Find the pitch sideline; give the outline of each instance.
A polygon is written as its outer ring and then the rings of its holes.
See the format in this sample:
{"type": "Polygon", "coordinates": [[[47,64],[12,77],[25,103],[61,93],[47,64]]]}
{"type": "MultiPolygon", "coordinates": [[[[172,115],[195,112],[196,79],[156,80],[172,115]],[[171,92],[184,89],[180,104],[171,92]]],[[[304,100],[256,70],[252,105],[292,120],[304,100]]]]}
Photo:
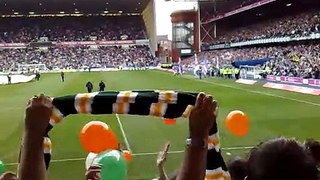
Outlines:
{"type": "MultiPolygon", "coordinates": [[[[53,163],[67,162],[78,161],[82,161],[86,159],[87,158],[67,158],[65,159],[57,159],[50,161],[53,163]]],[[[234,150],[245,150],[253,148],[253,146],[239,146],[235,147],[221,148],[223,150],[227,150],[231,151],[234,150]]],[[[145,156],[156,155],[160,152],[146,152],[144,153],[140,153],[132,154],[132,156],[145,156]]],[[[167,153],[172,154],[179,154],[185,152],[183,151],[170,151],[167,153]]],[[[14,163],[10,163],[4,164],[7,166],[14,166],[19,164],[15,162],[14,163]]]]}
{"type": "Polygon", "coordinates": [[[204,83],[216,85],[221,87],[225,87],[229,88],[253,93],[267,96],[279,98],[287,100],[293,101],[310,105],[316,106],[320,106],[320,104],[308,101],[298,99],[294,98],[287,97],[270,93],[263,92],[252,90],[250,90],[233,86],[229,85],[228,85],[217,83],[210,81],[205,80],[193,79],[185,76],[181,76],[184,78],[190,80],[192,80],[200,82],[204,82],[204,83]]]}

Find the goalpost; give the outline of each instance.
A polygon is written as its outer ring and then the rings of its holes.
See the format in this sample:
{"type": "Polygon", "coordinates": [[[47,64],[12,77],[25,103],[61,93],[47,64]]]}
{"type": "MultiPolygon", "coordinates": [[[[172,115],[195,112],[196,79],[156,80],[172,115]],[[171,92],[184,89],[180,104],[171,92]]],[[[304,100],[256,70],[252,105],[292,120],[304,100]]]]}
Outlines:
{"type": "Polygon", "coordinates": [[[18,71],[19,73],[23,73],[38,72],[36,71],[41,72],[46,71],[47,69],[45,64],[18,64],[18,71]]]}
{"type": "Polygon", "coordinates": [[[240,78],[243,79],[260,79],[262,78],[260,74],[264,72],[264,70],[259,66],[253,66],[243,65],[245,66],[240,66],[240,78]]]}

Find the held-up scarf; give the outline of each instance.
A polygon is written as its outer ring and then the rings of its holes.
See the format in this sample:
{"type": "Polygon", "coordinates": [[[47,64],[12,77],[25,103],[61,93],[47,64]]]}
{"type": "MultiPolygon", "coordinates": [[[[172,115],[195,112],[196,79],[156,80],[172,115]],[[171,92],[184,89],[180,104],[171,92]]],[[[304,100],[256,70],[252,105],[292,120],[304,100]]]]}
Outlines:
{"type": "MultiPolygon", "coordinates": [[[[188,117],[192,108],[195,104],[198,93],[174,91],[163,91],[155,90],[153,91],[115,91],[91,93],[76,94],[74,95],[53,98],[53,104],[54,106],[46,136],[44,139],[44,151],[47,168],[49,167],[51,156],[51,142],[48,134],[51,129],[65,117],[72,114],[120,114],[154,116],[166,118],[171,118],[188,117]]],[[[210,131],[208,142],[208,150],[206,172],[206,180],[215,180],[219,179],[230,180],[230,176],[222,156],[221,153],[219,137],[217,129],[215,125],[210,131]]]]}

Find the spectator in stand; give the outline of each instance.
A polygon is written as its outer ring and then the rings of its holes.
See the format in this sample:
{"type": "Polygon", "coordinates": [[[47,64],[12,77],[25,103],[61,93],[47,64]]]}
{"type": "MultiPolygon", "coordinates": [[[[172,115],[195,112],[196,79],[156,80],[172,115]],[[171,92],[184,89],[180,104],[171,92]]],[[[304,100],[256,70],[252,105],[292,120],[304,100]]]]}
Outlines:
{"type": "Polygon", "coordinates": [[[213,43],[216,44],[226,43],[233,42],[238,42],[251,40],[267,38],[271,38],[288,36],[292,36],[296,37],[305,36],[309,35],[313,33],[320,33],[320,20],[319,22],[320,13],[319,9],[314,9],[296,15],[288,16],[283,17],[260,22],[256,24],[244,27],[234,28],[228,31],[224,31],[215,38],[213,43]]]}
{"type": "Polygon", "coordinates": [[[94,68],[117,68],[121,66],[124,67],[132,67],[139,66],[137,67],[155,66],[156,64],[148,46],[134,46],[126,47],[110,46],[100,47],[96,50],[90,48],[86,46],[80,46],[76,47],[57,47],[49,48],[45,51],[39,51],[39,50],[30,48],[26,49],[2,49],[0,55],[0,66],[6,71],[18,71],[18,64],[45,64],[48,70],[61,69],[84,69],[89,67],[94,68]]]}
{"type": "Polygon", "coordinates": [[[48,38],[49,41],[77,41],[100,40],[106,41],[117,40],[126,40],[147,39],[146,37],[144,25],[142,16],[130,16],[108,17],[99,17],[53,17],[13,18],[2,18],[0,22],[1,27],[0,34],[0,42],[5,43],[26,43],[39,41],[43,37],[48,38]]]}
{"type": "MultiPolygon", "coordinates": [[[[250,60],[264,58],[271,58],[272,60],[266,63],[265,66],[269,66],[270,70],[269,74],[280,76],[302,77],[307,78],[319,78],[319,70],[318,66],[320,63],[319,53],[320,51],[320,45],[316,43],[309,44],[302,44],[282,46],[266,47],[259,47],[237,48],[228,49],[220,50],[206,51],[202,52],[198,55],[198,62],[203,63],[205,59],[208,59],[210,65],[217,67],[217,66],[222,67],[226,65],[231,65],[233,61],[244,60],[250,60]]],[[[194,57],[182,60],[183,69],[188,69],[193,71],[194,63],[194,57]]]]}

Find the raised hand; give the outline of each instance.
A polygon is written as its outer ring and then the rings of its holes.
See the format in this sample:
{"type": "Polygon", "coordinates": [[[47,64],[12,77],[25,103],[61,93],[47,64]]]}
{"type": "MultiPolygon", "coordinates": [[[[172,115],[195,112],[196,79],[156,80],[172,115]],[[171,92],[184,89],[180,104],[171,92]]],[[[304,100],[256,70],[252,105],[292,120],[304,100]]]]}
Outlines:
{"type": "Polygon", "coordinates": [[[50,98],[42,94],[39,96],[35,96],[29,100],[28,104],[26,108],[25,119],[25,129],[27,133],[30,133],[37,136],[44,136],[45,132],[46,129],[49,123],[50,118],[53,106],[50,98]]]}
{"type": "Polygon", "coordinates": [[[193,138],[199,138],[204,139],[202,138],[207,138],[209,134],[209,131],[213,125],[216,121],[217,113],[217,102],[213,100],[212,96],[208,96],[203,93],[200,93],[197,98],[195,106],[192,110],[190,114],[189,121],[189,125],[190,137],[193,138]]]}
{"type": "Polygon", "coordinates": [[[167,158],[168,150],[169,152],[170,143],[166,143],[164,148],[163,150],[159,152],[157,160],[157,166],[160,167],[158,166],[163,166],[167,158]]]}

